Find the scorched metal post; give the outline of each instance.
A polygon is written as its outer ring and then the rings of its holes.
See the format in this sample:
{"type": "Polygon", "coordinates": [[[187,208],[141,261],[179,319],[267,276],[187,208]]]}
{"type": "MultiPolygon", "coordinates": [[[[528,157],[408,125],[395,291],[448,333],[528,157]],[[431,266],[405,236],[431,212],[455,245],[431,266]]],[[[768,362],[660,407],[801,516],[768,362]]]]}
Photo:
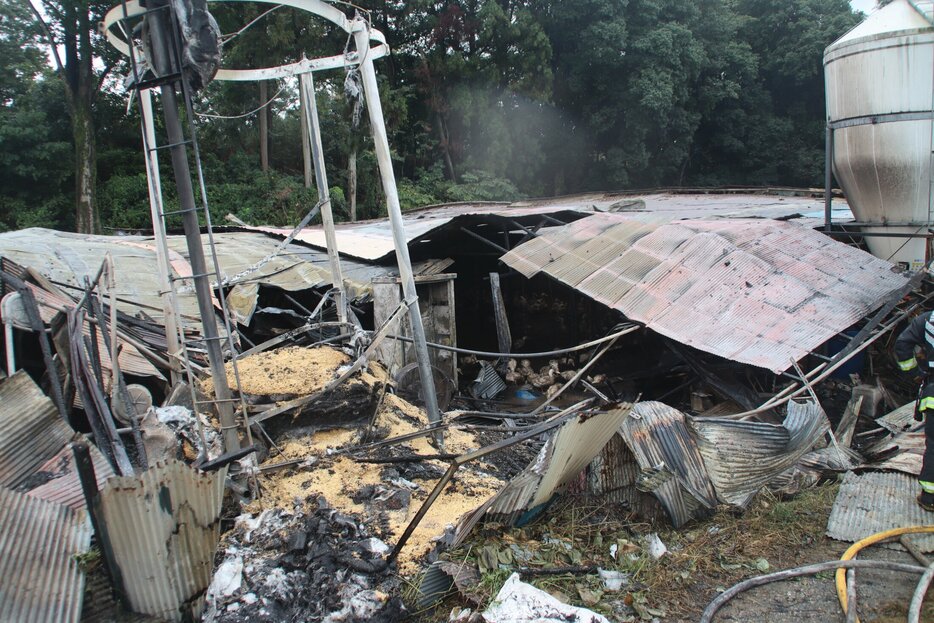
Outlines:
{"type": "MultiPolygon", "coordinates": [[[[184,137],[178,110],[178,100],[173,81],[161,85],[161,96],[167,138],[178,192],[178,196],[195,289],[202,325],[202,332],[209,361],[219,418],[223,434],[225,453],[233,452],[241,447],[220,344],[213,304],[210,276],[207,270],[186,147],[187,142],[184,137]]],[[[164,10],[155,10],[147,14],[145,19],[151,36],[153,65],[158,75],[166,76],[180,71],[180,67],[173,67],[172,57],[169,46],[173,38],[170,28],[174,22],[170,18],[170,7],[164,10]]],[[[168,0],[152,0],[150,8],[155,9],[168,5],[168,0]]]]}
{"type": "MultiPolygon", "coordinates": [[[[413,301],[409,308],[409,312],[423,396],[430,423],[437,423],[441,420],[423,325],[408,248],[394,174],[373,61],[369,54],[368,24],[364,19],[356,18],[353,29],[363,84],[363,89],[383,188],[386,195],[387,210],[392,230],[396,255],[404,296],[407,301],[413,301]]],[[[440,441],[443,434],[439,431],[436,438],[440,441]]]]}

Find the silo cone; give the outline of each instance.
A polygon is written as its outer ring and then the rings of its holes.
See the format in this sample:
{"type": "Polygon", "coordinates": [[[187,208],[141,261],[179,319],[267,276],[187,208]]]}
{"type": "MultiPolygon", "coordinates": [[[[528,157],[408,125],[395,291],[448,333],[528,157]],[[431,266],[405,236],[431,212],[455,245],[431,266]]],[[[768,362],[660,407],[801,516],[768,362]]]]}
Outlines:
{"type": "MultiPolygon", "coordinates": [[[[930,19],[931,3],[912,3],[907,0],[896,0],[874,13],[827,48],[824,57],[827,115],[830,123],[879,116],[875,121],[834,130],[833,170],[857,221],[883,225],[863,228],[865,232],[914,234],[926,233],[932,220],[931,174],[932,130],[931,113],[934,102],[934,30],[930,19]]],[[[878,257],[915,269],[921,268],[929,256],[927,240],[922,238],[870,237],[866,239],[871,252],[878,257]]]]}

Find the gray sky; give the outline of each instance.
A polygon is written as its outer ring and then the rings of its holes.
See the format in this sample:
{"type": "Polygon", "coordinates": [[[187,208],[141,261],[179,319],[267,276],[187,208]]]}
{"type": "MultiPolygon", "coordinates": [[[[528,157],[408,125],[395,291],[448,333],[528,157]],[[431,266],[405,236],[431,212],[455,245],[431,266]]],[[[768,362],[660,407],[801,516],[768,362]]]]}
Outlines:
{"type": "Polygon", "coordinates": [[[876,0],[850,0],[850,4],[854,9],[859,10],[867,14],[876,6],[876,0]]]}

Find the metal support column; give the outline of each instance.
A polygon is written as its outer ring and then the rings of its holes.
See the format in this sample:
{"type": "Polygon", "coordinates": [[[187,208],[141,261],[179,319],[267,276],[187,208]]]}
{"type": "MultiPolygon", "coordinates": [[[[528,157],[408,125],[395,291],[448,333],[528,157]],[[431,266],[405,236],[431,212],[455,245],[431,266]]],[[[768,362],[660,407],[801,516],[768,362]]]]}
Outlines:
{"type": "Polygon", "coordinates": [[[825,225],[824,227],[825,233],[829,234],[832,229],[832,169],[834,153],[834,129],[828,124],[826,128],[825,141],[825,194],[824,199],[825,225]]]}
{"type": "Polygon", "coordinates": [[[161,182],[156,144],[156,139],[151,94],[150,89],[144,89],[139,92],[141,121],[151,214],[157,256],[159,283],[163,304],[164,324],[172,385],[178,383],[182,377],[179,363],[182,355],[178,337],[178,328],[176,324],[174,293],[170,280],[172,274],[164,222],[161,215],[164,211],[161,190],[161,182]]]}
{"type": "MultiPolygon", "coordinates": [[[[241,448],[230,390],[227,380],[213,305],[210,274],[207,269],[186,146],[190,141],[185,140],[179,113],[179,105],[174,82],[160,86],[166,132],[178,194],[179,203],[193,277],[194,286],[202,324],[202,332],[208,356],[219,417],[223,435],[225,453],[233,452],[241,448]]],[[[157,74],[164,76],[179,72],[179,68],[173,66],[171,47],[172,36],[170,15],[165,11],[154,11],[145,16],[151,36],[153,64],[157,74]]],[[[167,5],[169,0],[152,1],[153,8],[167,5]]]]}
{"type": "Polygon", "coordinates": [[[333,285],[338,291],[335,298],[340,322],[347,322],[347,304],[337,244],[326,173],[320,127],[314,90],[313,75],[309,72],[300,74],[300,97],[303,120],[311,146],[315,177],[321,211],[322,222],[325,233],[327,250],[333,285]]]}
{"type": "Polygon", "coordinates": [[[363,89],[383,188],[386,196],[387,208],[392,230],[398,266],[405,300],[414,302],[408,307],[421,383],[423,397],[430,423],[437,423],[441,421],[434,381],[409,253],[394,174],[373,61],[369,54],[368,22],[358,17],[353,27],[363,85],[363,89]]]}

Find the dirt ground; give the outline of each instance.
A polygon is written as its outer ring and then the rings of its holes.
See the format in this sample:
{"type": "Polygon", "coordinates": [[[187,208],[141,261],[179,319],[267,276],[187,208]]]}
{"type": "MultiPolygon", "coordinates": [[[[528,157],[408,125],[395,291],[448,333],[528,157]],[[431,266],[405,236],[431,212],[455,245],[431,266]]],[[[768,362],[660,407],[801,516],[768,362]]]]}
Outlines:
{"type": "MultiPolygon", "coordinates": [[[[566,499],[539,521],[522,529],[482,528],[466,544],[446,557],[476,563],[483,572],[478,586],[449,598],[437,608],[414,613],[413,619],[422,622],[445,620],[453,607],[483,610],[512,571],[519,569],[523,579],[573,605],[588,607],[614,621],[696,622],[708,605],[720,592],[747,578],[812,563],[838,559],[850,545],[823,536],[838,485],[830,484],[810,489],[789,500],[780,500],[764,491],[742,515],[725,509],[706,520],[692,523],[677,531],[660,523],[644,523],[626,515],[624,509],[595,505],[584,499],[566,499]],[[592,568],[621,571],[628,579],[620,591],[609,591],[592,568]],[[645,536],[656,532],[669,551],[657,561],[646,553],[645,536]],[[499,552],[511,551],[497,569],[484,568],[484,550],[499,552]],[[535,567],[578,567],[565,575],[543,575],[535,567]],[[612,558],[608,549],[614,544],[623,555],[612,558]]],[[[845,621],[834,587],[832,571],[818,576],[773,583],[742,593],[720,610],[714,620],[718,622],[833,623],[845,621]]],[[[919,576],[885,571],[861,570],[857,572],[857,609],[863,623],[905,621],[907,608],[919,576]]],[[[907,553],[872,545],[858,555],[863,559],[878,559],[917,564],[907,553]]],[[[921,621],[934,622],[934,590],[929,590],[921,621]]]]}

